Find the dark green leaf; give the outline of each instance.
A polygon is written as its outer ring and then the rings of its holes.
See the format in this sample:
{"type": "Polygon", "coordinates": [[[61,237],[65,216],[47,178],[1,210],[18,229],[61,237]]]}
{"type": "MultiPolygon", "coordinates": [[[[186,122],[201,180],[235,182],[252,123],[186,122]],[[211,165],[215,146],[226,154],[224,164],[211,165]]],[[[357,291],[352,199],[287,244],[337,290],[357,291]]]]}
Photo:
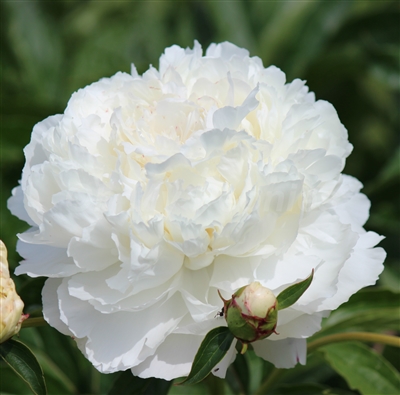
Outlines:
{"type": "MultiPolygon", "coordinates": [[[[48,354],[42,350],[38,349],[32,349],[41,367],[46,378],[46,386],[48,393],[53,394],[61,394],[65,395],[70,394],[75,394],[79,392],[79,391],[69,375],[69,371],[62,370],[51,358],[49,358],[48,354]]],[[[94,372],[98,373],[97,371],[94,372]]]]}
{"type": "Polygon", "coordinates": [[[27,389],[26,383],[22,380],[20,378],[10,366],[5,363],[1,358],[0,361],[0,395],[7,394],[20,395],[18,394],[26,395],[30,393],[29,389],[27,389]]]}
{"type": "Polygon", "coordinates": [[[148,384],[143,392],[143,395],[155,395],[153,394],[162,395],[166,395],[169,391],[170,388],[172,384],[172,381],[168,381],[160,379],[152,378],[148,380],[148,384]]]}
{"type": "Polygon", "coordinates": [[[399,165],[400,159],[400,147],[398,147],[392,157],[388,158],[387,162],[375,179],[368,184],[364,190],[370,192],[377,190],[386,184],[398,180],[400,175],[400,169],[399,165]]]}
{"type": "Polygon", "coordinates": [[[312,272],[308,278],[287,288],[280,293],[277,297],[278,305],[278,310],[282,310],[291,306],[300,298],[310,285],[313,279],[314,271],[313,269],[312,272]]]}
{"type": "Polygon", "coordinates": [[[294,385],[314,383],[320,383],[318,384],[329,383],[336,386],[337,380],[343,381],[342,380],[326,361],[321,353],[315,352],[307,356],[307,364],[305,365],[298,364],[292,369],[287,370],[282,379],[279,385],[294,385]]]}
{"type": "Polygon", "coordinates": [[[398,318],[400,315],[400,294],[391,291],[374,288],[368,288],[352,296],[350,300],[331,313],[330,317],[324,321],[322,330],[313,337],[316,338],[330,334],[351,330],[360,331],[380,331],[384,329],[400,330],[400,323],[398,318]]]}
{"type": "Polygon", "coordinates": [[[188,377],[182,382],[177,384],[193,384],[202,381],[222,359],[228,351],[233,341],[234,337],[227,327],[217,327],[210,331],[203,340],[197,353],[194,359],[193,365],[188,377]]]}
{"type": "Polygon", "coordinates": [[[245,2],[235,1],[237,2],[231,2],[227,8],[225,2],[215,1],[207,3],[210,17],[214,20],[217,31],[221,37],[231,37],[232,42],[236,43],[236,45],[242,46],[253,52],[255,42],[253,37],[253,33],[250,22],[245,12],[247,5],[245,2]],[[241,25],[240,29],[236,28],[241,25]]]}
{"type": "Polygon", "coordinates": [[[16,2],[7,2],[6,5],[9,16],[13,22],[9,27],[8,34],[8,38],[11,44],[14,55],[22,69],[21,77],[24,81],[26,86],[30,86],[31,92],[36,95],[36,99],[50,105],[54,101],[60,100],[57,96],[59,88],[60,75],[63,70],[62,63],[62,53],[63,47],[61,40],[60,31],[53,22],[41,9],[40,5],[35,2],[30,2],[21,7],[16,2]]]}
{"type": "Polygon", "coordinates": [[[134,376],[130,370],[128,370],[121,373],[118,377],[113,384],[112,388],[109,390],[108,395],[117,395],[124,394],[128,395],[139,394],[143,393],[144,389],[148,385],[147,381],[138,377],[134,376]]]}
{"type": "Polygon", "coordinates": [[[352,392],[339,389],[330,388],[317,384],[306,383],[308,384],[288,385],[283,385],[277,388],[271,392],[271,395],[354,395],[354,393],[352,392]]]}
{"type": "Polygon", "coordinates": [[[153,378],[149,379],[142,379],[136,376],[135,377],[129,369],[120,374],[113,384],[111,389],[108,391],[108,395],[150,395],[154,394],[161,395],[166,395],[172,383],[171,382],[160,379],[153,378]]]}
{"type": "Polygon", "coordinates": [[[41,291],[43,288],[46,279],[43,277],[36,277],[38,278],[33,278],[26,281],[20,289],[18,293],[23,301],[25,306],[24,311],[30,313],[31,316],[34,310],[40,308],[41,310],[42,302],[41,295],[41,291]]]}
{"type": "Polygon", "coordinates": [[[204,381],[195,385],[191,386],[180,386],[175,384],[179,383],[177,382],[183,380],[181,379],[177,379],[177,381],[173,384],[168,393],[168,395],[201,395],[208,394],[208,389],[204,381]]]}
{"type": "Polygon", "coordinates": [[[250,375],[248,366],[247,361],[245,355],[238,353],[234,362],[229,367],[227,371],[226,378],[227,382],[231,389],[235,394],[249,394],[250,375]]]}
{"type": "Polygon", "coordinates": [[[379,395],[390,394],[398,394],[400,390],[400,374],[386,359],[361,343],[355,342],[343,342],[321,347],[319,350],[323,352],[325,358],[332,367],[338,373],[346,380],[350,388],[358,390],[364,395],[381,394],[379,395]]]}
{"type": "Polygon", "coordinates": [[[3,360],[27,383],[34,394],[41,395],[47,393],[43,372],[36,358],[29,348],[22,343],[16,340],[10,339],[0,345],[0,354],[3,360]]]}
{"type": "MultiPolygon", "coordinates": [[[[391,266],[387,263],[384,270],[379,277],[379,285],[388,290],[390,290],[398,294],[400,281],[400,259],[396,259],[391,266]]],[[[396,217],[394,221],[398,222],[396,217]]]]}
{"type": "MultiPolygon", "coordinates": [[[[74,341],[71,337],[63,335],[49,325],[39,327],[22,329],[18,338],[33,351],[41,366],[45,376],[47,389],[49,393],[54,393],[54,388],[58,388],[58,392],[63,394],[72,393],[90,393],[92,380],[80,380],[79,377],[88,377],[93,368],[76,346],[74,341]]],[[[106,375],[107,379],[111,375],[106,375]]]]}

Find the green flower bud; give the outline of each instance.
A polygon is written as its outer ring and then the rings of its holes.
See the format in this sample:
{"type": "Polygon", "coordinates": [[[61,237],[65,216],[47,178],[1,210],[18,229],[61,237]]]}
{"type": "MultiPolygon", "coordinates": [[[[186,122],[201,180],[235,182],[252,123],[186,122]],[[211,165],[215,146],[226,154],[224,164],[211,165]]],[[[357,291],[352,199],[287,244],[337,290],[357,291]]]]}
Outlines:
{"type": "Polygon", "coordinates": [[[29,315],[23,315],[22,312],[24,305],[18,294],[16,292],[13,280],[10,278],[7,259],[7,251],[4,244],[0,239],[0,344],[19,332],[22,323],[29,315]]]}
{"type": "Polygon", "coordinates": [[[266,338],[276,331],[277,319],[277,300],[272,291],[264,287],[258,282],[254,282],[241,288],[232,295],[232,299],[228,300],[223,299],[224,303],[224,314],[229,328],[234,336],[245,344],[266,338]]]}

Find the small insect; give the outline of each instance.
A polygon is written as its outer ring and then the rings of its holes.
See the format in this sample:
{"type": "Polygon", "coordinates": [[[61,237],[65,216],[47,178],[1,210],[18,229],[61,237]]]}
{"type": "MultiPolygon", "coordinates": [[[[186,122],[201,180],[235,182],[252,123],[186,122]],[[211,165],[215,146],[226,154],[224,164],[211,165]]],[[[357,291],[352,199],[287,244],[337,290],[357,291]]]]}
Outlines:
{"type": "Polygon", "coordinates": [[[224,307],[222,307],[222,309],[218,312],[217,313],[214,318],[221,317],[225,316],[224,315],[224,307]]]}
{"type": "Polygon", "coordinates": [[[219,371],[219,368],[215,368],[217,369],[214,369],[214,373],[215,372],[219,371]]]}

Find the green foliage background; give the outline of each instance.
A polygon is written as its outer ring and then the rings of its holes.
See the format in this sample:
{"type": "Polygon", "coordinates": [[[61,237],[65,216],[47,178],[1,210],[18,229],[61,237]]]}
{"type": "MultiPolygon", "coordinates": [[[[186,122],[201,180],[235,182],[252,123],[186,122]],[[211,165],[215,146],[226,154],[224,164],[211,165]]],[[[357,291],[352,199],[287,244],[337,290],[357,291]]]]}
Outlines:
{"type": "MultiPolygon", "coordinates": [[[[81,87],[120,71],[129,72],[133,62],[141,74],[151,64],[158,67],[158,59],[165,47],[175,44],[192,47],[195,38],[206,48],[212,42],[230,41],[249,50],[251,54],[261,57],[265,66],[273,64],[285,71],[288,82],[295,78],[305,79],[317,98],[327,100],[334,105],[354,147],[354,151],[347,161],[345,172],[361,180],[372,203],[371,216],[365,227],[387,237],[381,244],[388,253],[385,270],[379,282],[380,287],[398,293],[400,277],[399,230],[400,152],[399,121],[400,78],[399,74],[400,8],[398,1],[109,1],[19,1],[5,0],[0,4],[1,64],[0,142],[1,146],[0,237],[8,247],[11,267],[16,267],[19,258],[15,251],[16,233],[26,230],[26,225],[12,216],[5,207],[12,188],[17,185],[24,162],[22,149],[29,142],[32,125],[50,115],[63,112],[72,93],[81,87]]],[[[110,387],[113,377],[99,375],[78,352],[73,342],[49,328],[23,330],[20,338],[33,348],[44,368],[50,394],[103,393],[110,387]]],[[[15,279],[28,311],[34,314],[40,310],[40,289],[43,282],[21,276],[15,279]]],[[[313,373],[311,381],[325,385],[332,384],[350,392],[343,380],[326,364],[313,373]]],[[[2,371],[0,392],[26,394],[26,388],[5,367],[2,371]]],[[[175,394],[203,393],[207,388],[212,394],[219,385],[214,382],[189,389],[177,387],[169,392],[175,394]]],[[[290,374],[298,381],[322,361],[312,356],[309,366],[290,374]]],[[[253,362],[253,374],[260,376],[271,367],[253,362]]],[[[389,349],[386,356],[398,370],[400,363],[394,352],[389,349]]],[[[303,393],[312,394],[310,387],[303,393]]]]}

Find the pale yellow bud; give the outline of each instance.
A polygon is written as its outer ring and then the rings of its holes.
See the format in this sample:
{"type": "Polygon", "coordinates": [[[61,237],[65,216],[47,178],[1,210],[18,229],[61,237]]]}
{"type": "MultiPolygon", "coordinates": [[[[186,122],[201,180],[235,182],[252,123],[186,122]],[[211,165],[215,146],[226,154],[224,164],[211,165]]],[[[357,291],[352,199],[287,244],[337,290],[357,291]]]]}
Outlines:
{"type": "Polygon", "coordinates": [[[262,318],[266,317],[271,307],[275,307],[276,303],[276,298],[272,291],[267,288],[263,287],[259,282],[253,282],[244,288],[240,294],[235,300],[237,304],[241,309],[243,313],[247,315],[260,317],[262,318]]]}
{"type": "Polygon", "coordinates": [[[23,320],[27,318],[27,315],[22,315],[24,304],[19,296],[16,292],[14,282],[10,277],[7,258],[7,250],[3,242],[0,239],[0,344],[19,332],[23,320]]]}

